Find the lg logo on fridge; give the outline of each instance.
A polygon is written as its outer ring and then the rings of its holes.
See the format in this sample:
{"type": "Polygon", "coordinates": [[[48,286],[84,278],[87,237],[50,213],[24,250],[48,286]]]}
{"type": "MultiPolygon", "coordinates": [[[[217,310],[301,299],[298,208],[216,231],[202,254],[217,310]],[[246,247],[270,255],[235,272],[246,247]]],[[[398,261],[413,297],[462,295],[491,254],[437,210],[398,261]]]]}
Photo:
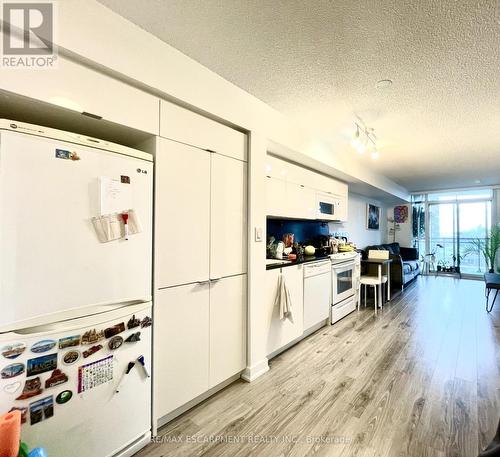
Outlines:
{"type": "Polygon", "coordinates": [[[54,68],[57,58],[57,51],[54,43],[54,4],[49,2],[33,3],[4,2],[2,6],[3,47],[2,68],[54,68]]]}

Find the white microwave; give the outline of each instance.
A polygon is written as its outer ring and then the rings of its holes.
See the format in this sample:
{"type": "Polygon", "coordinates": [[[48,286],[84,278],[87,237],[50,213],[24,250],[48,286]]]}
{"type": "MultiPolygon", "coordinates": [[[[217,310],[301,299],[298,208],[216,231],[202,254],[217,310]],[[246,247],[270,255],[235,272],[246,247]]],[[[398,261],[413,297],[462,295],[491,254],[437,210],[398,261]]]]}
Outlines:
{"type": "Polygon", "coordinates": [[[326,220],[339,220],[339,215],[338,215],[340,203],[340,199],[329,193],[317,192],[316,195],[316,218],[326,220]]]}

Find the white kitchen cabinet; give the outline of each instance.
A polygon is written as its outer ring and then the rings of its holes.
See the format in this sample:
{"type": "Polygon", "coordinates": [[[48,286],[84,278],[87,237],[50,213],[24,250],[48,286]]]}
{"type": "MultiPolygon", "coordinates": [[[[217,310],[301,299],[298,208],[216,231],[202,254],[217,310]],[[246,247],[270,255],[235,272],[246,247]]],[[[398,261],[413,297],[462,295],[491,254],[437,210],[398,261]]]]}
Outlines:
{"type": "Polygon", "coordinates": [[[96,71],[67,59],[59,55],[56,69],[35,71],[31,69],[11,69],[2,71],[1,84],[1,89],[41,101],[73,110],[82,113],[87,113],[115,123],[157,135],[159,131],[159,98],[96,71]],[[33,81],[36,73],[36,82],[33,81]]]}
{"type": "Polygon", "coordinates": [[[328,195],[331,200],[335,199],[335,218],[331,220],[342,221],[347,221],[347,200],[348,186],[344,183],[328,177],[324,175],[275,157],[268,155],[265,164],[266,186],[266,214],[269,216],[302,219],[323,219],[318,214],[318,195],[328,195]]]}
{"type": "Polygon", "coordinates": [[[185,284],[209,279],[210,253],[210,172],[211,154],[201,149],[161,138],[159,142],[160,146],[156,156],[155,201],[155,288],[185,284]]]}
{"type": "Polygon", "coordinates": [[[209,385],[209,321],[210,315],[209,282],[202,284],[193,284],[159,290],[155,292],[154,315],[154,378],[156,407],[156,415],[159,419],[206,391],[209,385]]]}
{"type": "Polygon", "coordinates": [[[247,269],[247,163],[236,159],[217,154],[211,154],[211,210],[210,219],[211,223],[210,238],[210,278],[213,279],[245,273],[247,269]]]}
{"type": "Polygon", "coordinates": [[[243,133],[200,115],[189,110],[169,102],[162,100],[160,104],[160,136],[195,146],[203,149],[207,149],[234,158],[245,161],[247,160],[247,136],[243,133]]]}
{"type": "Polygon", "coordinates": [[[288,182],[286,184],[286,209],[285,209],[287,217],[306,219],[316,219],[316,194],[315,190],[306,186],[288,182]]]}
{"type": "Polygon", "coordinates": [[[267,349],[267,355],[272,354],[303,335],[303,265],[295,265],[277,269],[266,270],[265,293],[266,300],[265,304],[267,312],[266,328],[268,329],[266,345],[267,349]],[[292,311],[293,323],[289,319],[281,320],[279,314],[279,306],[275,304],[279,274],[283,274],[287,286],[289,290],[292,306],[292,311]]]}
{"type": "Polygon", "coordinates": [[[246,307],[247,275],[239,275],[210,282],[210,330],[209,387],[214,387],[229,378],[241,372],[246,367],[246,307]]]}
{"type": "Polygon", "coordinates": [[[269,216],[280,216],[284,217],[285,208],[287,204],[286,199],[286,183],[284,180],[276,178],[271,176],[267,176],[265,181],[266,213],[269,216]]]}

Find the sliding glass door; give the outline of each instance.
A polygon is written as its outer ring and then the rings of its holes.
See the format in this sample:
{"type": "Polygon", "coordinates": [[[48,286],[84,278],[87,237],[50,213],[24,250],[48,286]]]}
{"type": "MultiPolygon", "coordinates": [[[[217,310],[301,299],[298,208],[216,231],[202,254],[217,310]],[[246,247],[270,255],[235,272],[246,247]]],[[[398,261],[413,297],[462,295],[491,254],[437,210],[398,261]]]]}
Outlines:
{"type": "Polygon", "coordinates": [[[463,275],[470,276],[483,275],[487,268],[483,255],[477,245],[478,240],[483,241],[487,238],[491,225],[492,199],[492,191],[487,189],[449,193],[430,193],[425,195],[425,199],[420,198],[419,205],[425,205],[426,219],[425,235],[416,239],[422,255],[435,254],[435,270],[446,272],[455,272],[460,271],[463,275]],[[421,251],[425,247],[425,253],[421,251]]]}

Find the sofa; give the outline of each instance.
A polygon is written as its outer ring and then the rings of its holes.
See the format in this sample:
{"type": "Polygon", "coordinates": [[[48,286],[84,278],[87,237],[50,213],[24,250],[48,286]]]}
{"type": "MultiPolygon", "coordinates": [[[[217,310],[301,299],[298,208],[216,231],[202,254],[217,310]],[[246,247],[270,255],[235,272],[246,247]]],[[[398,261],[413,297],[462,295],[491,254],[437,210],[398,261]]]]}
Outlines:
{"type": "Polygon", "coordinates": [[[415,278],[420,274],[419,255],[418,250],[415,248],[400,247],[399,243],[389,243],[387,244],[376,245],[366,247],[362,254],[364,258],[368,258],[368,250],[385,250],[389,251],[389,255],[392,260],[390,269],[391,277],[391,285],[402,288],[415,278]]]}

